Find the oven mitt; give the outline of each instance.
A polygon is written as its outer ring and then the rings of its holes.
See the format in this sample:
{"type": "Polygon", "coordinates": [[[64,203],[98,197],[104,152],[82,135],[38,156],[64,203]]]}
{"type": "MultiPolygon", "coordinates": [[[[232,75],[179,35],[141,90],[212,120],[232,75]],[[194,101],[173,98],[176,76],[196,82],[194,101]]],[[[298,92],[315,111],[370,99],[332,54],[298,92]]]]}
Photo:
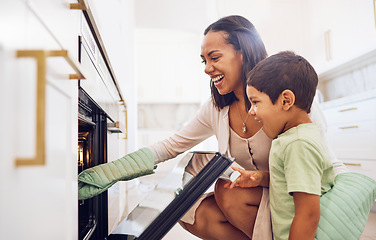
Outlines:
{"type": "Polygon", "coordinates": [[[372,206],[376,198],[376,181],[365,175],[353,172],[347,172],[336,175],[335,179],[335,184],[333,188],[321,196],[320,201],[320,207],[321,215],[315,239],[320,240],[329,240],[336,239],[347,240],[360,239],[368,218],[372,206]]]}
{"type": "Polygon", "coordinates": [[[129,180],[142,176],[154,173],[156,166],[154,163],[154,157],[152,151],[148,148],[142,148],[121,158],[114,161],[92,167],[81,172],[78,176],[78,196],[79,200],[84,200],[95,196],[105,191],[118,181],[129,180]]]}

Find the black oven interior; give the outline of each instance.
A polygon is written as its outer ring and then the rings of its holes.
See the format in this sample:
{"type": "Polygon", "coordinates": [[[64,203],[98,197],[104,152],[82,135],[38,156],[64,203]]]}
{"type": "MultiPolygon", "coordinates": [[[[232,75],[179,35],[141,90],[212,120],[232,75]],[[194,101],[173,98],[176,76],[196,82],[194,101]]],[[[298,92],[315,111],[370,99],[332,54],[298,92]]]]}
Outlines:
{"type": "MultiPolygon", "coordinates": [[[[106,114],[90,97],[82,88],[79,88],[78,143],[78,152],[77,156],[78,164],[78,173],[88,168],[107,162],[107,118],[106,114]]],[[[90,199],[78,201],[79,240],[88,239],[94,240],[99,239],[105,239],[108,234],[108,207],[107,191],[90,199]]]]}

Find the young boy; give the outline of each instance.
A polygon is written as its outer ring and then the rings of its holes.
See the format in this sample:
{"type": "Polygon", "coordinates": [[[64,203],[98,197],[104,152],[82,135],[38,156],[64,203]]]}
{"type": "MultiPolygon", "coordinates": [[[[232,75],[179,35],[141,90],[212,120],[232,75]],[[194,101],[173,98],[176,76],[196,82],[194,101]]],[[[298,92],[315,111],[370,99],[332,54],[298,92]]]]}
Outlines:
{"type": "MultiPolygon", "coordinates": [[[[269,157],[270,181],[269,187],[270,193],[270,202],[273,233],[274,239],[314,239],[320,217],[320,196],[331,188],[334,183],[334,172],[332,164],[328,158],[324,142],[321,137],[319,127],[312,123],[308,115],[316,90],[318,78],[314,69],[304,58],[287,51],[269,57],[261,62],[250,72],[247,82],[247,93],[252,105],[249,113],[257,120],[263,123],[263,129],[267,136],[273,139],[269,157]]],[[[246,187],[254,186],[257,179],[253,172],[237,169],[242,175],[232,183],[231,187],[235,186],[246,187]]]]}

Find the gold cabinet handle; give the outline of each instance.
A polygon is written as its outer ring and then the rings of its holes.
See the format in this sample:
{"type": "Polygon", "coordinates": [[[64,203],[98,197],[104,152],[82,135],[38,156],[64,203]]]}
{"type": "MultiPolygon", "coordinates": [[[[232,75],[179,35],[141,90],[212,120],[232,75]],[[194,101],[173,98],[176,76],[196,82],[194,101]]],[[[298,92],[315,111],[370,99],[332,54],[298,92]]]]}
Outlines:
{"type": "Polygon", "coordinates": [[[360,127],[358,126],[348,126],[344,127],[340,127],[338,128],[344,130],[349,129],[355,129],[360,127]]]}
{"type": "MultiPolygon", "coordinates": [[[[36,95],[37,99],[36,104],[36,131],[35,156],[32,158],[15,158],[15,167],[28,166],[45,165],[45,122],[46,88],[46,73],[47,69],[46,60],[47,57],[55,57],[57,56],[64,57],[76,72],[75,76],[79,79],[83,79],[85,78],[79,68],[69,56],[66,50],[49,51],[41,50],[20,50],[15,53],[18,58],[30,57],[35,59],[37,63],[37,68],[36,95]]],[[[68,78],[72,79],[73,75],[68,78]]]]}
{"type": "Polygon", "coordinates": [[[87,9],[85,4],[82,0],[78,0],[78,3],[70,3],[70,9],[79,10],[85,10],[87,9]]]}
{"type": "Polygon", "coordinates": [[[357,109],[358,108],[354,107],[352,108],[351,108],[339,110],[339,112],[344,112],[348,111],[357,110],[357,109]]]}
{"type": "Polygon", "coordinates": [[[69,75],[69,79],[85,79],[85,78],[84,74],[83,74],[78,62],[73,60],[69,55],[67,50],[57,50],[55,51],[46,51],[47,53],[47,57],[64,57],[69,64],[76,73],[75,74],[71,74],[69,75]]]}
{"type": "Polygon", "coordinates": [[[343,163],[344,165],[349,166],[357,166],[361,167],[361,164],[359,163],[343,163]]]}
{"type": "Polygon", "coordinates": [[[127,118],[127,109],[123,110],[123,111],[125,114],[125,132],[126,130],[125,137],[122,139],[128,139],[128,128],[127,124],[128,126],[127,121],[128,123],[127,118]]]}
{"type": "Polygon", "coordinates": [[[327,30],[324,34],[325,40],[325,46],[326,60],[328,61],[332,60],[332,56],[331,39],[331,30],[327,30]]]}
{"type": "Polygon", "coordinates": [[[120,102],[120,105],[124,106],[125,110],[122,111],[125,113],[125,128],[126,134],[125,132],[126,136],[122,139],[128,139],[128,134],[127,119],[127,109],[125,101],[122,99],[118,102],[120,102]]]}

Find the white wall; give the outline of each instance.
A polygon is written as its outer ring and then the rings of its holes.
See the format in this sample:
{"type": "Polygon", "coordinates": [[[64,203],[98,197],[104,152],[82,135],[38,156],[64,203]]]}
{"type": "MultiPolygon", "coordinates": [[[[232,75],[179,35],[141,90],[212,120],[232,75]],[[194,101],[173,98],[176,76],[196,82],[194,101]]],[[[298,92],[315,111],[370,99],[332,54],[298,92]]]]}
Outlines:
{"type": "MultiPolygon", "coordinates": [[[[139,115],[141,122],[139,126],[139,147],[151,144],[166,137],[183,126],[181,119],[188,121],[194,116],[195,112],[191,110],[210,97],[209,77],[204,73],[204,67],[200,59],[201,44],[203,33],[206,27],[223,16],[234,14],[242,15],[253,22],[265,42],[267,49],[270,54],[287,49],[299,52],[303,46],[303,35],[299,34],[303,28],[303,21],[295,21],[302,18],[301,4],[299,0],[282,1],[268,0],[262,1],[250,0],[236,0],[232,1],[218,0],[203,0],[186,1],[166,0],[162,1],[138,0],[136,4],[136,76],[139,105],[139,115]],[[184,107],[187,111],[175,111],[184,107]],[[288,11],[294,12],[294,15],[284,13],[288,11]]],[[[197,147],[201,150],[213,150],[217,149],[215,140],[211,139],[197,147]]]]}
{"type": "Polygon", "coordinates": [[[137,107],[138,101],[149,104],[155,102],[172,104],[185,101],[179,98],[179,92],[187,91],[187,81],[193,86],[198,85],[191,102],[201,102],[210,95],[208,81],[199,62],[200,41],[205,28],[220,17],[233,14],[238,14],[247,17],[257,28],[267,48],[269,55],[284,50],[292,50],[306,57],[313,65],[319,73],[323,73],[355,57],[375,49],[376,41],[376,35],[372,2],[367,0],[348,0],[344,1],[336,0],[304,0],[266,0],[262,1],[252,0],[197,0],[187,1],[165,0],[128,0],[124,1],[112,0],[104,2],[96,0],[91,0],[92,11],[97,15],[100,30],[128,107],[128,113],[129,139],[128,143],[129,151],[136,150],[137,146],[137,107]],[[157,49],[157,45],[162,46],[163,37],[166,44],[182,43],[181,39],[192,41],[185,50],[190,49],[190,54],[185,51],[183,58],[174,44],[171,48],[157,49]],[[331,47],[332,59],[326,59],[326,50],[324,32],[331,29],[331,47]],[[158,84],[173,87],[171,94],[161,94],[157,89],[158,84]],[[152,54],[148,59],[145,48],[146,41],[152,54]],[[158,66],[158,74],[154,74],[155,67],[150,64],[154,61],[158,66]],[[178,72],[173,66],[181,66],[178,72]]]}

